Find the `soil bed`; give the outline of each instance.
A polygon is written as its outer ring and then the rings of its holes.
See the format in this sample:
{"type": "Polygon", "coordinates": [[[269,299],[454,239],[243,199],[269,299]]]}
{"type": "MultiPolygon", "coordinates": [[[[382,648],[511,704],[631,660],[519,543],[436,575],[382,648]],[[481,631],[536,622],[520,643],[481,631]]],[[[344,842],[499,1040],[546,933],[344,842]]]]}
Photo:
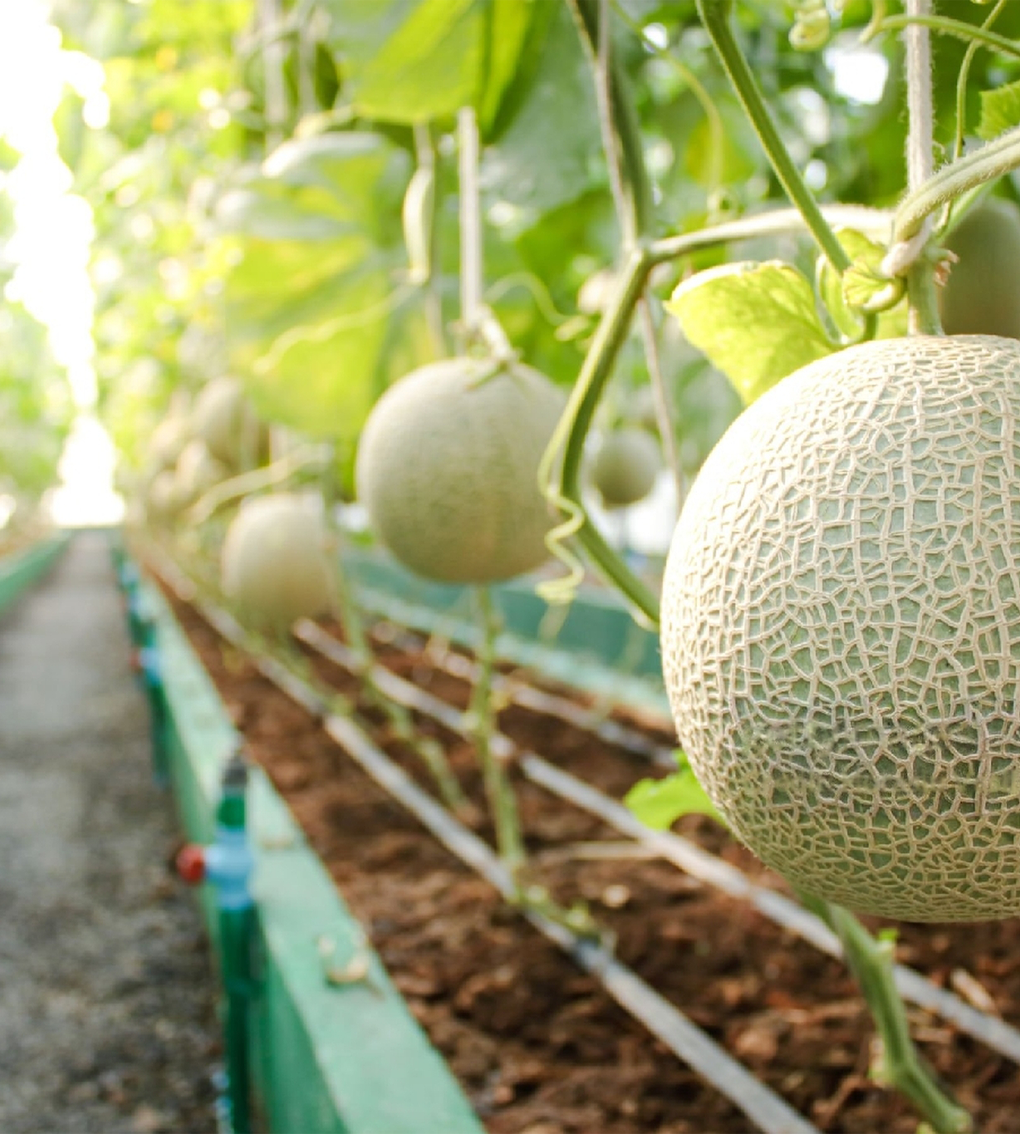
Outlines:
{"type": "MultiPolygon", "coordinates": [[[[491,1134],[747,1134],[749,1119],[685,1067],[479,879],[441,847],[348,758],[309,716],[287,699],[187,606],[169,597],[249,748],[289,803],[416,1015],[457,1076],[491,1134]]],[[[615,936],[617,956],[823,1130],[851,1134],[913,1134],[919,1121],[912,1107],[867,1080],[872,1024],[846,968],[742,904],[719,894],[660,861],[642,857],[616,833],[522,779],[516,786],[535,877],[563,902],[584,898],[593,916],[615,936]],[[601,857],[591,857],[593,843],[603,843],[601,857]]],[[[898,957],[945,987],[985,990],[1006,1020],[1020,1019],[1020,923],[1015,920],[975,925],[896,926],[901,935],[898,957]]],[[[985,1134],[1013,1134],[1020,1129],[1020,1077],[1014,1064],[925,1011],[910,1009],[911,1028],[921,1050],[985,1134]]],[[[639,758],[559,721],[511,705],[500,714],[500,727],[522,745],[618,799],[640,776],[657,774],[639,758]]],[[[380,661],[455,705],[466,705],[467,685],[432,666],[425,654],[379,646],[380,661]]],[[[691,816],[676,829],[777,890],[786,886],[710,820],[691,816]]],[[[479,814],[472,826],[488,838],[477,769],[467,742],[424,720],[421,729],[439,737],[479,814]]],[[[376,741],[426,788],[432,787],[413,756],[394,743],[377,712],[361,706],[376,741]]],[[[334,665],[315,659],[315,670],[347,695],[358,696],[358,682],[334,665]]]]}

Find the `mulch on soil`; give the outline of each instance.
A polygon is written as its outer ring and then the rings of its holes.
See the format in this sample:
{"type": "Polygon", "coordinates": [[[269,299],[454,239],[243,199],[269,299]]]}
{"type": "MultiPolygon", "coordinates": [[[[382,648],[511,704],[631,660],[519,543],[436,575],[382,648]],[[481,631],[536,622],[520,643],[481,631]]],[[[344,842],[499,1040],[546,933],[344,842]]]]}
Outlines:
{"type": "MultiPolygon", "coordinates": [[[[169,597],[250,750],[290,805],[417,1017],[458,1078],[491,1134],[747,1134],[750,1120],[684,1066],[467,868],[441,847],[348,758],[330,738],[187,606],[169,597]]],[[[615,934],[617,956],[822,1129],[837,1134],[913,1134],[919,1120],[910,1105],[867,1078],[873,1031],[866,1008],[845,968],[749,908],[692,880],[668,864],[621,851],[619,835],[521,779],[515,786],[536,878],[564,903],[583,897],[596,919],[615,934]],[[610,857],[570,853],[571,845],[602,842],[610,857]]],[[[923,927],[899,922],[899,957],[941,985],[987,993],[1004,1018],[1020,1020],[1020,921],[923,927]]],[[[908,1010],[919,1048],[985,1134],[1020,1132],[1020,1075],[1015,1065],[925,1011],[908,1010]]],[[[564,723],[510,705],[500,713],[500,727],[521,744],[617,798],[651,769],[634,757],[564,723]]],[[[710,820],[691,815],[675,829],[779,890],[786,887],[710,820]]],[[[415,653],[379,646],[384,664],[463,708],[468,688],[415,653]]],[[[479,777],[469,744],[424,721],[421,728],[443,740],[452,764],[478,811],[475,828],[488,838],[479,777]]],[[[411,754],[393,740],[377,711],[361,706],[376,741],[426,788],[432,786],[411,754]]],[[[316,659],[315,669],[348,696],[358,696],[357,682],[337,667],[316,659]]]]}

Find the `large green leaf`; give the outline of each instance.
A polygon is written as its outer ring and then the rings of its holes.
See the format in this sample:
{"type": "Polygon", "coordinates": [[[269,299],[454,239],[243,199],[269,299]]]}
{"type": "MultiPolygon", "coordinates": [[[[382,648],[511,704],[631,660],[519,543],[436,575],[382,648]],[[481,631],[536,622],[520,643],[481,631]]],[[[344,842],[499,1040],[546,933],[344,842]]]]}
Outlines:
{"type": "Polygon", "coordinates": [[[56,481],[58,464],[72,413],[70,393],[64,373],[54,362],[45,328],[19,304],[7,302],[0,309],[0,493],[11,489],[35,497],[56,481]]]}
{"type": "Polygon", "coordinates": [[[988,91],[981,91],[981,118],[977,128],[977,135],[984,140],[989,141],[1010,129],[1020,126],[1020,80],[988,91]]]}
{"type": "Polygon", "coordinates": [[[487,191],[513,205],[542,213],[580,197],[589,187],[605,179],[598,171],[602,146],[591,72],[565,4],[561,4],[551,20],[527,95],[522,96],[519,109],[496,144],[486,149],[482,169],[483,183],[487,191]]]}
{"type": "Polygon", "coordinates": [[[379,135],[349,132],[284,143],[263,165],[262,174],[224,196],[218,216],[235,243],[236,264],[227,279],[224,316],[231,364],[247,386],[261,414],[311,435],[349,441],[356,436],[379,391],[405,369],[430,357],[419,291],[402,280],[406,268],[399,209],[411,166],[407,154],[379,135]]]}
{"type": "Polygon", "coordinates": [[[780,261],[731,263],[701,272],[681,283],[665,306],[679,321],[685,337],[729,377],[747,404],[799,367],[833,352],[835,345],[830,341],[817,314],[811,283],[796,269],[780,261]]]}
{"type": "Polygon", "coordinates": [[[338,53],[348,85],[345,90],[356,112],[364,118],[390,122],[411,123],[451,117],[462,107],[474,106],[484,131],[496,118],[504,94],[514,78],[537,6],[545,0],[374,0],[370,3],[331,0],[327,7],[333,16],[331,43],[338,53]]]}

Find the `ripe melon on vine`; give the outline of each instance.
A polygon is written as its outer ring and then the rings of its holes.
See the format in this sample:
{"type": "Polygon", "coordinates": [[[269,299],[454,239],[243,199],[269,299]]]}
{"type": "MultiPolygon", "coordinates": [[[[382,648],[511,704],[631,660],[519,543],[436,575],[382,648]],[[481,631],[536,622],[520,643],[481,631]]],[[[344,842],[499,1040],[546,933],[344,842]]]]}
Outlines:
{"type": "Polygon", "coordinates": [[[989,198],[975,207],[945,239],[946,247],[957,255],[958,261],[952,265],[948,279],[939,296],[941,317],[946,334],[986,334],[1020,338],[1020,210],[1013,202],[1000,198],[989,198]]]}
{"type": "Polygon", "coordinates": [[[542,373],[519,363],[498,365],[486,359],[459,357],[424,365],[390,387],[375,405],[361,435],[356,462],[357,493],[378,539],[407,567],[426,578],[448,583],[491,583],[535,569],[549,557],[544,537],[555,521],[538,485],[538,465],[566,403],[563,395],[542,373]]]}
{"type": "Polygon", "coordinates": [[[331,597],[330,576],[323,517],[303,498],[291,492],[245,499],[229,527],[221,551],[221,580],[224,593],[262,621],[284,628],[301,616],[312,617],[328,612],[331,597]]]}
{"type": "Polygon", "coordinates": [[[868,342],[818,360],[783,380],[744,412],[718,443],[696,479],[676,527],[664,575],[661,640],[666,684],[681,745],[711,799],[737,836],[765,862],[805,891],[863,912],[918,921],[1000,919],[1020,910],[1020,342],[992,336],[919,337],[868,342]]]}
{"type": "Polygon", "coordinates": [[[662,465],[659,447],[655,439],[644,429],[629,427],[615,430],[604,436],[591,465],[591,481],[608,509],[624,508],[641,500],[651,492],[662,465]]]}

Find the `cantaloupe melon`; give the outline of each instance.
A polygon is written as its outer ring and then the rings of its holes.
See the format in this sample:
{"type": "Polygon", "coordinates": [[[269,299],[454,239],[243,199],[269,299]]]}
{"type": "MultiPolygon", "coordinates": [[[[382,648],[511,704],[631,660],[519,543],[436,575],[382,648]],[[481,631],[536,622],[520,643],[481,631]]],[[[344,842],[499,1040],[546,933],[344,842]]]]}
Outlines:
{"type": "Polygon", "coordinates": [[[740,416],[709,456],[692,489],[675,530],[664,579],[661,641],[666,682],[680,741],[705,789],[736,835],[771,866],[807,892],[860,911],[919,921],[995,919],[1020,913],[1020,343],[1003,337],[963,336],[898,339],[864,343],[810,364],[777,385],[740,416]]]}
{"type": "Polygon", "coordinates": [[[325,534],[322,514],[306,499],[291,492],[245,499],[229,527],[221,551],[221,581],[224,592],[258,620],[279,627],[285,627],[301,616],[313,617],[329,610],[331,593],[329,567],[325,549],[325,534]]]}
{"type": "Polygon", "coordinates": [[[988,198],[973,209],[947,237],[944,244],[959,257],[939,295],[942,323],[947,334],[986,334],[1020,338],[1020,211],[1014,203],[1001,198],[988,198]]]}
{"type": "Polygon", "coordinates": [[[651,492],[663,463],[657,441],[644,429],[629,427],[612,431],[603,437],[591,465],[591,479],[605,506],[610,509],[626,507],[641,500],[651,492]]]}
{"type": "Polygon", "coordinates": [[[221,376],[207,383],[196,396],[192,412],[191,425],[194,435],[204,441],[212,455],[231,469],[238,469],[244,465],[246,456],[251,460],[256,460],[263,456],[265,447],[265,429],[259,421],[239,380],[230,376],[221,376]]]}
{"type": "Polygon", "coordinates": [[[544,537],[555,521],[538,486],[538,465],[566,402],[564,396],[542,373],[518,363],[495,370],[488,360],[460,357],[424,365],[389,388],[374,407],[360,439],[356,463],[357,493],[378,539],[411,570],[430,579],[451,583],[491,583],[537,568],[549,556],[544,537]]]}

